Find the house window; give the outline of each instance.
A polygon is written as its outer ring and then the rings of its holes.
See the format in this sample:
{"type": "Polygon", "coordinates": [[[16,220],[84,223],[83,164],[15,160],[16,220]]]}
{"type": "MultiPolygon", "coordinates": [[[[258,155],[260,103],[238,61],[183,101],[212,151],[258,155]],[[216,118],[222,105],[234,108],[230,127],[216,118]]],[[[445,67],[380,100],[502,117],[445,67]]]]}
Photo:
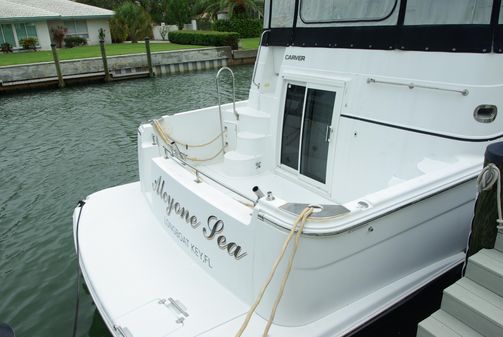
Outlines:
{"type": "Polygon", "coordinates": [[[12,24],[1,24],[0,27],[0,44],[7,43],[8,43],[12,46],[16,46],[16,42],[13,29],[12,24]]]}
{"type": "Polygon", "coordinates": [[[324,184],[326,183],[326,177],[328,160],[329,146],[333,113],[336,95],[336,92],[311,88],[299,85],[289,84],[287,89],[284,114],[282,135],[281,154],[280,162],[303,175],[324,184]]]}
{"type": "Polygon", "coordinates": [[[37,34],[35,25],[30,23],[18,23],[14,25],[18,41],[21,41],[22,39],[29,38],[37,38],[37,34]]]}
{"type": "Polygon", "coordinates": [[[84,38],[88,38],[89,36],[88,31],[87,24],[85,20],[73,20],[71,21],[64,21],[63,24],[65,28],[67,28],[66,36],[79,36],[84,38]]]}

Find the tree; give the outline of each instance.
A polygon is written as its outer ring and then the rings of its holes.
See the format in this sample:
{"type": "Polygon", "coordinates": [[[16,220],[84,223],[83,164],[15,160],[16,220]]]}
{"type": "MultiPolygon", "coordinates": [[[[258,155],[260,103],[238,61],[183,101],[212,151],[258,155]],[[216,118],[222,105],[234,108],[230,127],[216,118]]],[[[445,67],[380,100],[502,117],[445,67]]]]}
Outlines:
{"type": "Polygon", "coordinates": [[[226,10],[230,16],[262,16],[263,11],[264,1],[256,0],[202,0],[202,5],[205,12],[211,15],[214,19],[220,11],[226,10]]]}
{"type": "Polygon", "coordinates": [[[137,43],[139,39],[141,39],[146,36],[151,35],[151,19],[149,14],[142,7],[131,2],[126,2],[116,9],[116,13],[115,16],[119,22],[123,22],[127,27],[128,32],[132,42],[137,43]]]}
{"type": "Polygon", "coordinates": [[[180,30],[183,29],[183,25],[189,22],[190,18],[191,11],[188,4],[187,0],[167,0],[166,9],[167,13],[166,17],[169,24],[176,24],[180,30]]]}

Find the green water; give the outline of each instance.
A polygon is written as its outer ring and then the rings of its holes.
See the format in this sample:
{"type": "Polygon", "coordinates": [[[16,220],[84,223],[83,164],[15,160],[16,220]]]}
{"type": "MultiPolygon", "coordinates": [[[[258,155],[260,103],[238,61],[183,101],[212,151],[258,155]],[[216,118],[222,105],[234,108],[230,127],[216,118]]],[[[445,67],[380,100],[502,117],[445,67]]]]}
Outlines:
{"type": "MultiPolygon", "coordinates": [[[[165,77],[27,93],[0,97],[0,322],[6,322],[13,326],[17,337],[71,337],[76,293],[76,259],[72,238],[72,212],[78,201],[94,191],[137,180],[137,128],[140,123],[159,116],[217,104],[214,70],[165,77]]],[[[110,336],[88,294],[83,288],[81,295],[78,335],[95,337],[110,336]]],[[[247,99],[253,67],[235,67],[238,99],[247,99]]],[[[229,98],[230,88],[224,85],[224,93],[229,98]]]]}

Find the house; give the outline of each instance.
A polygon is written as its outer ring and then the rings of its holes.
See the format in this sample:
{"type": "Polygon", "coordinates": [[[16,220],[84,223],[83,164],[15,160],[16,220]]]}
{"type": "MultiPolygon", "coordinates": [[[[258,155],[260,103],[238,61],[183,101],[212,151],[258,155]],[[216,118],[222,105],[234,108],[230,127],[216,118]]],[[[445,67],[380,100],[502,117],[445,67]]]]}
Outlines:
{"type": "Polygon", "coordinates": [[[0,45],[6,42],[15,48],[19,48],[21,39],[29,37],[37,37],[39,45],[41,49],[49,49],[52,42],[52,30],[61,27],[65,27],[67,31],[65,36],[80,36],[86,38],[90,45],[99,43],[99,29],[103,28],[105,32],[105,43],[111,43],[110,30],[108,21],[114,15],[113,11],[83,4],[67,0],[0,0],[0,45]]]}

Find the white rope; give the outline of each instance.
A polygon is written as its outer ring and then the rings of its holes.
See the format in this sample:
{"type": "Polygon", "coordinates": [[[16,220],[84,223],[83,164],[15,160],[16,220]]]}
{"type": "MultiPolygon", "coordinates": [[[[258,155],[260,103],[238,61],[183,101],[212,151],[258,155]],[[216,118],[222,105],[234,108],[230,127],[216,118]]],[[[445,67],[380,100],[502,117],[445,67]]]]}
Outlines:
{"type": "Polygon", "coordinates": [[[236,337],[241,337],[247,326],[253,314],[261,301],[266,290],[272,280],[279,265],[279,264],[284,256],[290,242],[296,232],[297,232],[294,247],[289,259],[289,263],[282,280],[281,285],[271,312],[271,314],[263,334],[263,336],[267,337],[268,332],[274,318],[277,307],[278,306],[285,288],[288,277],[292,267],[294,258],[300,242],[300,236],[306,223],[308,218],[313,212],[313,208],[308,207],[303,210],[294,223],[288,236],[284,242],[281,250],[273,265],[272,269],[265,283],[259,293],[255,301],[250,308],[242,325],[236,335],[236,337]],[[301,224],[299,229],[297,230],[299,223],[301,224]]]}
{"type": "Polygon", "coordinates": [[[488,191],[493,188],[494,184],[497,183],[497,197],[496,195],[497,204],[498,218],[496,221],[498,230],[503,230],[503,219],[501,201],[501,173],[498,167],[494,164],[490,163],[482,170],[477,179],[478,189],[479,187],[479,192],[488,191]]]}
{"type": "MultiPolygon", "coordinates": [[[[158,120],[153,120],[152,124],[154,128],[157,132],[163,141],[168,147],[173,142],[190,147],[198,147],[205,146],[210,144],[224,134],[220,133],[217,137],[210,141],[204,144],[194,145],[189,145],[177,142],[170,137],[164,130],[158,120]]],[[[224,148],[220,148],[218,152],[210,157],[206,158],[200,158],[188,156],[184,153],[179,152],[186,157],[186,159],[197,162],[201,162],[210,161],[214,159],[224,152],[224,148]]]]}

